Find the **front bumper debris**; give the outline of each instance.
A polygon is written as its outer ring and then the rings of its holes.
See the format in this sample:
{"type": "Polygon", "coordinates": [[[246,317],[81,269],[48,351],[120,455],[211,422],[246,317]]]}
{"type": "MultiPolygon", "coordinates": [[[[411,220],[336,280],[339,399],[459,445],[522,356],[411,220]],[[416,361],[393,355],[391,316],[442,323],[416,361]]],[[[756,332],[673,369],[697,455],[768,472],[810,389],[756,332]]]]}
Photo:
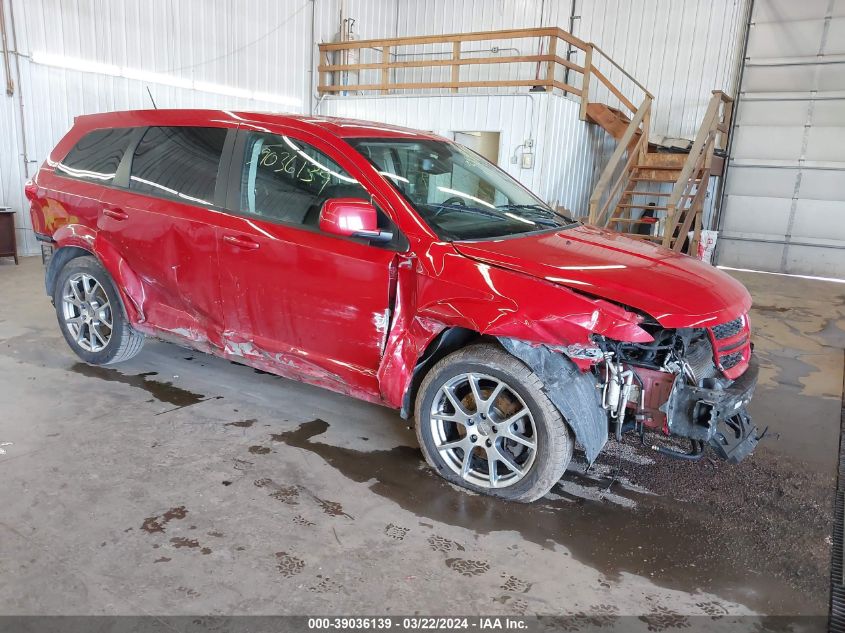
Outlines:
{"type": "Polygon", "coordinates": [[[758,435],[757,427],[753,423],[744,406],[736,415],[720,423],[715,434],[710,441],[710,445],[718,456],[732,464],[737,464],[753,452],[762,436],[758,435]]]}
{"type": "Polygon", "coordinates": [[[729,386],[723,389],[697,387],[686,384],[683,376],[679,374],[674,383],[668,400],[661,409],[667,414],[667,424],[671,435],[709,443],[717,454],[731,463],[738,463],[753,451],[759,439],[757,428],[753,423],[746,408],[752,397],[758,380],[759,368],[756,357],[752,356],[747,370],[729,386]]]}

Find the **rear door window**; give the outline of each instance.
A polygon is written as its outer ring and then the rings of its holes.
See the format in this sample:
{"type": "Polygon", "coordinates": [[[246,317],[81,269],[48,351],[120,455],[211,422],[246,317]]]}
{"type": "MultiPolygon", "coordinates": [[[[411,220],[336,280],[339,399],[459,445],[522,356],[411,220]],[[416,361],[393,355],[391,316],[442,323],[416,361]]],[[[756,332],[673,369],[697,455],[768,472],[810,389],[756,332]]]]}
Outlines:
{"type": "Polygon", "coordinates": [[[128,145],[134,128],[113,128],[92,131],[82,137],[61,162],[57,164],[55,169],[63,175],[104,184],[112,184],[119,165],[128,145]]]}
{"type": "Polygon", "coordinates": [[[151,127],[145,133],[135,151],[132,162],[129,187],[133,191],[174,199],[188,203],[209,206],[214,204],[219,165],[227,133],[227,128],[203,127],[151,127]]]}

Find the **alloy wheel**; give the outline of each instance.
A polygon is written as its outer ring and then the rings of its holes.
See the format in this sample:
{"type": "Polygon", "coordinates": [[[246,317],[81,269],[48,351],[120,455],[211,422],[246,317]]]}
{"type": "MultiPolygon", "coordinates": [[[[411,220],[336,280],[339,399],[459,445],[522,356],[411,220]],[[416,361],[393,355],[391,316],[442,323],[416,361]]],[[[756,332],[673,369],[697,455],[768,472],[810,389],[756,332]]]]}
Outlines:
{"type": "Polygon", "coordinates": [[[113,323],[112,309],[107,293],[101,284],[91,275],[84,273],[76,273],[68,278],[64,286],[62,296],[62,313],[65,326],[77,345],[88,352],[98,352],[104,349],[111,339],[113,323]]]}
{"type": "Polygon", "coordinates": [[[472,372],[457,375],[442,385],[434,397],[429,415],[431,433],[436,449],[448,467],[467,482],[483,488],[502,488],[514,485],[525,477],[531,469],[537,453],[537,432],[533,416],[525,403],[512,387],[502,380],[485,374],[472,372]]]}

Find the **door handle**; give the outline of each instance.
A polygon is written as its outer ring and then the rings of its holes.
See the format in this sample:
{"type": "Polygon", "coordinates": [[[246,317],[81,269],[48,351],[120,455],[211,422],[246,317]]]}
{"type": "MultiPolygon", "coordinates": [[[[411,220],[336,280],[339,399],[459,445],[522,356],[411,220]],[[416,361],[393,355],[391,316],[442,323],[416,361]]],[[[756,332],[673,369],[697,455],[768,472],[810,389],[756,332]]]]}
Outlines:
{"type": "Polygon", "coordinates": [[[107,216],[120,221],[128,219],[128,214],[122,210],[117,208],[103,208],[103,215],[107,216]]]}
{"type": "Polygon", "coordinates": [[[252,250],[258,249],[260,245],[256,242],[248,238],[232,235],[225,235],[223,238],[224,241],[235,246],[243,249],[252,250]]]}

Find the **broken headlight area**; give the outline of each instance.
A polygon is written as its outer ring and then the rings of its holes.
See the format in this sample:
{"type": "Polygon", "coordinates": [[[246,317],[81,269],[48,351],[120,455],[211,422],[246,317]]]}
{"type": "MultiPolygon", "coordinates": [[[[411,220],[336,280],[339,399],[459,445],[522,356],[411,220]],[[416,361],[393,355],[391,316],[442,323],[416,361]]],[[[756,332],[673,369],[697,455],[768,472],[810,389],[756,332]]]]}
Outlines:
{"type": "Polygon", "coordinates": [[[624,432],[637,431],[645,443],[646,432],[688,439],[692,445],[688,454],[651,442],[650,447],[664,454],[685,459],[698,459],[708,444],[717,455],[733,463],[739,462],[753,451],[759,439],[758,432],[746,410],[757,382],[758,366],[752,355],[746,320],[743,316],[738,329],[731,322],[729,351],[742,359],[727,369],[724,365],[726,335],[718,326],[711,328],[664,329],[653,321],[642,325],[655,339],[649,343],[621,342],[594,334],[593,341],[601,353],[601,359],[592,367],[601,393],[601,401],[610,421],[610,429],[619,440],[624,432]]]}

